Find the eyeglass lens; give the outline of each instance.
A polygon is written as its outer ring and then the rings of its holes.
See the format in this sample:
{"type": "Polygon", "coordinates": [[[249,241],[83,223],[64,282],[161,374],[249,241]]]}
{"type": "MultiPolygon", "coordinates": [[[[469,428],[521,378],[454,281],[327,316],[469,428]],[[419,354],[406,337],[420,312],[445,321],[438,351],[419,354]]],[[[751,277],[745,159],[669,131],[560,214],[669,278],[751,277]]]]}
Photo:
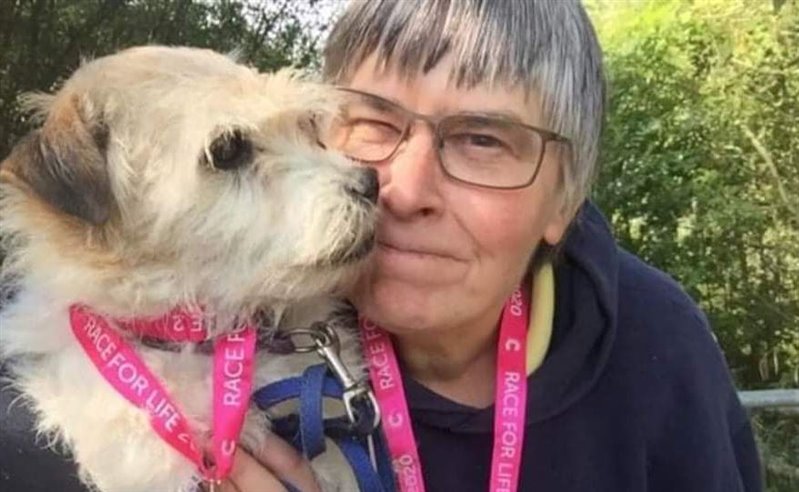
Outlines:
{"type": "MultiPolygon", "coordinates": [[[[543,152],[544,141],[541,135],[532,129],[516,123],[499,118],[465,114],[458,114],[442,118],[436,126],[437,138],[441,163],[446,173],[455,179],[478,185],[501,188],[510,188],[527,185],[534,177],[543,152]]],[[[392,156],[405,138],[413,122],[418,116],[389,101],[363,94],[347,92],[340,116],[334,120],[326,140],[329,145],[356,160],[373,163],[382,161],[392,156]]]]}

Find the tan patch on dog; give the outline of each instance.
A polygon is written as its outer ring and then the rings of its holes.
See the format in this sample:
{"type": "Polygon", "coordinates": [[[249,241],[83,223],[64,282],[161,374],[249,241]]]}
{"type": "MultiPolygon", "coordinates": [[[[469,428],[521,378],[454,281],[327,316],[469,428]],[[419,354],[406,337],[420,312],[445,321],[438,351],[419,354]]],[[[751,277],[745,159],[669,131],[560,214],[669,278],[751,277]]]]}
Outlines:
{"type": "Polygon", "coordinates": [[[42,129],[34,131],[12,150],[11,154],[0,166],[0,179],[25,191],[56,210],[94,225],[100,225],[107,221],[111,212],[112,200],[106,163],[104,153],[108,134],[101,121],[93,121],[77,94],[65,94],[55,101],[42,129]]]}

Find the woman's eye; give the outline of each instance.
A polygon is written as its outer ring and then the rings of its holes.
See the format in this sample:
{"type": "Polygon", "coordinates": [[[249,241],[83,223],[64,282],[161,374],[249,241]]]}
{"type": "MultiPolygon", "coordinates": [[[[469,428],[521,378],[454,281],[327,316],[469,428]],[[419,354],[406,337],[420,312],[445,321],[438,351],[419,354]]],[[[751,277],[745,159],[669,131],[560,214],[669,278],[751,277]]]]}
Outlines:
{"type": "Polygon", "coordinates": [[[501,139],[489,134],[473,133],[463,133],[450,136],[450,140],[457,145],[466,149],[471,149],[477,151],[483,151],[488,150],[497,151],[507,149],[508,145],[501,139]]]}
{"type": "Polygon", "coordinates": [[[351,138],[362,140],[373,140],[392,139],[401,133],[401,130],[389,122],[374,120],[359,120],[351,122],[352,132],[351,138]]]}
{"type": "Polygon", "coordinates": [[[479,147],[501,147],[505,146],[504,142],[490,135],[480,134],[470,134],[465,136],[465,141],[471,145],[479,147]]]}

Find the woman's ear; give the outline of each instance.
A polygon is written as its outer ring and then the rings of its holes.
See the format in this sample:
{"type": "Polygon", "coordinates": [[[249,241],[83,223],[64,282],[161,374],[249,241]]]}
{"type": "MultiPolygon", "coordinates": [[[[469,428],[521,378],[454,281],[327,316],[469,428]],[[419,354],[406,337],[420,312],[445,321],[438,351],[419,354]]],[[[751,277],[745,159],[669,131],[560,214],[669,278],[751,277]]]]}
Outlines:
{"type": "Polygon", "coordinates": [[[561,206],[555,207],[555,209],[544,230],[543,238],[546,243],[551,246],[555,246],[559,244],[564,237],[567,230],[574,216],[574,214],[569,207],[561,206]]]}

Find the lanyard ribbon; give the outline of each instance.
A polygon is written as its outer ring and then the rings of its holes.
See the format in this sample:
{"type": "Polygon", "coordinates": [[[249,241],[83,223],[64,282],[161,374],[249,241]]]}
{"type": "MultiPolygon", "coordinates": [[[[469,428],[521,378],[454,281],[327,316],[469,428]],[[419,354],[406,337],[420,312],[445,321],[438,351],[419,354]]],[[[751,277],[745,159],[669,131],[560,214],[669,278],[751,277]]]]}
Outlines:
{"type": "MultiPolygon", "coordinates": [[[[524,436],[526,404],[527,399],[526,342],[529,313],[529,301],[519,287],[505,304],[502,314],[498,345],[495,397],[494,434],[491,471],[489,486],[490,492],[513,492],[517,491],[524,436]]],[[[384,330],[366,318],[361,318],[360,323],[365,355],[373,388],[383,415],[383,427],[399,488],[403,492],[421,492],[425,490],[421,466],[396,356],[390,337],[384,330]]]]}
{"type": "MultiPolygon", "coordinates": [[[[153,430],[168,444],[196,465],[204,479],[215,482],[224,479],[230,472],[233,456],[248,406],[251,390],[256,336],[254,328],[248,325],[219,337],[214,343],[213,380],[213,429],[211,459],[206,461],[206,456],[197,443],[186,418],[158,379],[124,339],[108,323],[104,318],[95,314],[84,306],[74,305],[70,307],[70,320],[73,333],[91,361],[106,381],[122,396],[132,404],[148,413],[153,430]]],[[[134,333],[161,336],[170,341],[198,341],[205,338],[206,332],[199,317],[177,310],[152,322],[125,322],[123,326],[138,326],[134,333]]]]}

